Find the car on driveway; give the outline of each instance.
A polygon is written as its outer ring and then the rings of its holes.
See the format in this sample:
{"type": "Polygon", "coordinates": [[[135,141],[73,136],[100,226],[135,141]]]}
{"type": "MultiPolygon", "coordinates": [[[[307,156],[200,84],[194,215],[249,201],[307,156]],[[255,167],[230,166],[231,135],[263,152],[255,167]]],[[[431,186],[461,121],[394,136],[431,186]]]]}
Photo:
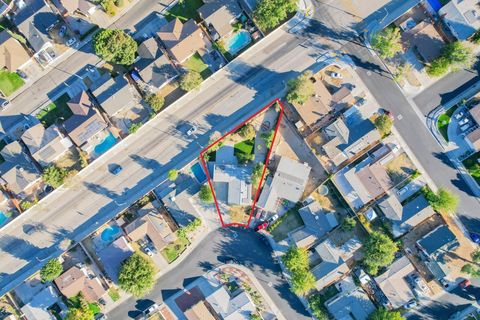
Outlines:
{"type": "Polygon", "coordinates": [[[197,127],[195,125],[191,125],[191,127],[187,130],[186,134],[188,135],[186,136],[191,136],[197,131],[197,127]]]}
{"type": "Polygon", "coordinates": [[[257,225],[254,229],[254,231],[258,232],[258,231],[266,229],[268,227],[269,223],[270,222],[266,221],[264,222],[263,222],[257,225]]]}
{"type": "Polygon", "coordinates": [[[469,234],[470,238],[474,243],[479,244],[480,244],[480,236],[479,234],[470,232],[469,234]]]}
{"type": "Polygon", "coordinates": [[[76,42],[76,39],[75,38],[71,38],[67,40],[66,45],[70,47],[71,46],[76,42]]]}
{"type": "Polygon", "coordinates": [[[340,73],[334,72],[330,72],[330,77],[338,79],[342,79],[343,77],[340,73]]]}
{"type": "Polygon", "coordinates": [[[457,120],[459,120],[466,114],[462,111],[457,113],[454,115],[454,118],[457,120]]]}
{"type": "Polygon", "coordinates": [[[469,118],[465,117],[467,118],[464,118],[457,123],[461,126],[462,126],[470,122],[469,118]]]}
{"type": "Polygon", "coordinates": [[[274,222],[279,219],[279,215],[277,214],[275,214],[266,221],[270,224],[274,222]]]}
{"type": "Polygon", "coordinates": [[[58,34],[60,37],[64,37],[66,33],[67,29],[66,25],[64,25],[60,27],[58,34]]]}
{"type": "Polygon", "coordinates": [[[417,302],[414,300],[409,301],[406,305],[405,303],[404,307],[406,309],[411,309],[417,306],[417,302]]]}

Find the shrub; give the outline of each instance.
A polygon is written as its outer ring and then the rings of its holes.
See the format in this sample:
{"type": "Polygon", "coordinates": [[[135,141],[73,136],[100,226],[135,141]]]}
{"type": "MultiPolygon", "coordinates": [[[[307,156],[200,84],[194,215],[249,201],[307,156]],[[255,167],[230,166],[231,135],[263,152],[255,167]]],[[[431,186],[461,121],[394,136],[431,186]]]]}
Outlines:
{"type": "Polygon", "coordinates": [[[63,184],[66,177],[67,177],[68,173],[67,169],[60,168],[54,165],[47,167],[44,171],[42,175],[42,180],[48,185],[49,185],[54,188],[57,188],[63,184]]]}
{"type": "Polygon", "coordinates": [[[373,275],[376,275],[379,267],[387,266],[394,260],[395,254],[398,250],[397,245],[393,242],[391,238],[384,234],[376,231],[371,233],[365,243],[363,248],[364,252],[364,258],[363,262],[368,272],[373,275]]]}
{"type": "Polygon", "coordinates": [[[168,171],[168,180],[173,181],[175,181],[178,177],[178,171],[174,169],[172,169],[168,171]]]}
{"type": "Polygon", "coordinates": [[[142,296],[151,290],[155,282],[154,277],[154,266],[150,260],[135,252],[122,263],[118,279],[119,287],[137,297],[142,296]]]}
{"type": "Polygon", "coordinates": [[[200,73],[190,70],[182,76],[180,82],[180,88],[185,91],[191,91],[198,88],[202,82],[203,80],[200,74],[200,73]]]}
{"type": "Polygon", "coordinates": [[[161,109],[164,105],[164,97],[161,96],[157,94],[149,94],[145,99],[146,103],[150,106],[155,114],[157,114],[161,109]]]}
{"type": "Polygon", "coordinates": [[[101,58],[108,62],[124,65],[130,65],[134,62],[137,49],[138,46],[135,40],[129,35],[122,30],[116,29],[103,29],[93,36],[93,45],[95,53],[101,58]]]}
{"type": "Polygon", "coordinates": [[[293,103],[303,104],[308,101],[309,98],[312,97],[315,91],[314,89],[314,85],[311,79],[313,75],[312,71],[306,71],[295,79],[291,79],[287,84],[288,88],[288,92],[286,98],[288,102],[293,103]]]}
{"type": "Polygon", "coordinates": [[[392,126],[393,126],[393,122],[391,118],[387,115],[386,114],[382,114],[375,119],[374,124],[377,129],[383,137],[384,137],[388,136],[391,132],[392,126]]]}
{"type": "Polygon", "coordinates": [[[199,193],[199,197],[202,202],[208,204],[213,203],[214,200],[212,191],[209,185],[208,184],[204,184],[201,188],[199,193]]]}
{"type": "Polygon", "coordinates": [[[49,261],[41,268],[40,273],[40,277],[42,281],[43,282],[52,281],[58,277],[59,276],[60,276],[63,271],[63,267],[59,260],[57,259],[53,259],[49,261]]]}

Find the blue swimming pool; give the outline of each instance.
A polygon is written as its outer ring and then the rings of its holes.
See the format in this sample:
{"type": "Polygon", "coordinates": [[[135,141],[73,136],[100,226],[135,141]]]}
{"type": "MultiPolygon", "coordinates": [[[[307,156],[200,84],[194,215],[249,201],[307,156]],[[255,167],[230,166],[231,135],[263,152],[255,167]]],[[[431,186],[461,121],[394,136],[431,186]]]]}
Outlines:
{"type": "Polygon", "coordinates": [[[8,217],[4,212],[0,211],[0,225],[1,227],[4,223],[5,224],[9,217],[8,217]]]}
{"type": "Polygon", "coordinates": [[[113,135],[114,134],[110,133],[109,134],[102,142],[95,146],[94,151],[96,155],[100,155],[106,152],[107,151],[116,144],[117,140],[113,135]]]}
{"type": "Polygon", "coordinates": [[[226,49],[229,53],[233,55],[237,54],[240,50],[247,46],[252,40],[252,39],[248,31],[244,30],[241,30],[235,34],[230,38],[227,41],[226,45],[226,49]]]}
{"type": "Polygon", "coordinates": [[[191,168],[191,170],[197,180],[200,184],[203,184],[206,180],[207,178],[202,167],[200,163],[196,162],[191,168]]]}
{"type": "Polygon", "coordinates": [[[121,230],[118,226],[114,225],[106,228],[102,231],[101,236],[102,241],[109,243],[116,239],[121,232],[121,230]]]}

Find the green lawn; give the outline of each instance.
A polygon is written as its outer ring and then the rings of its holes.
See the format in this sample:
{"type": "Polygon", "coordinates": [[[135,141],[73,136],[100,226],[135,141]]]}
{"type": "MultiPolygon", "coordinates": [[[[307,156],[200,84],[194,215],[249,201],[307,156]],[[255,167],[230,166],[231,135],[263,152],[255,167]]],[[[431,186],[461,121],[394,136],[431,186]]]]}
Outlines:
{"type": "Polygon", "coordinates": [[[451,120],[451,117],[453,113],[457,108],[459,106],[454,106],[447,110],[445,113],[441,114],[437,121],[437,127],[439,131],[447,142],[449,141],[448,136],[448,126],[451,120]]]}
{"type": "Polygon", "coordinates": [[[110,297],[114,302],[119,300],[120,299],[120,295],[117,289],[112,287],[108,290],[108,294],[110,297]]]}
{"type": "Polygon", "coordinates": [[[194,19],[198,21],[200,20],[196,9],[200,8],[204,4],[202,0],[183,0],[178,3],[173,7],[166,12],[165,16],[167,21],[171,21],[176,17],[180,19],[183,23],[184,22],[190,19],[194,19]]]}
{"type": "Polygon", "coordinates": [[[234,145],[234,154],[237,158],[240,163],[245,163],[249,161],[249,160],[253,160],[254,139],[250,139],[252,140],[245,140],[241,142],[234,145]]]}
{"type": "Polygon", "coordinates": [[[48,106],[39,112],[36,116],[45,127],[48,127],[53,124],[60,120],[63,121],[69,118],[72,114],[72,112],[66,103],[71,99],[66,93],[56,100],[48,105],[48,106]],[[62,119],[59,118],[64,118],[62,119]]]}
{"type": "Polygon", "coordinates": [[[173,243],[166,246],[161,252],[161,253],[168,263],[171,263],[177,259],[184,250],[188,247],[189,243],[188,239],[182,237],[178,237],[176,241],[173,243]]]}
{"type": "Polygon", "coordinates": [[[5,96],[9,96],[14,92],[24,85],[24,82],[22,78],[16,73],[11,72],[4,70],[0,70],[0,90],[5,96]]]}
{"type": "Polygon", "coordinates": [[[480,157],[480,152],[477,152],[463,161],[463,164],[468,171],[470,175],[474,178],[477,183],[480,184],[480,163],[479,165],[478,160],[480,157]]]}
{"type": "Polygon", "coordinates": [[[204,79],[208,78],[212,73],[210,69],[208,67],[203,61],[198,53],[196,53],[184,63],[184,66],[189,70],[195,71],[199,73],[202,77],[204,79]]]}

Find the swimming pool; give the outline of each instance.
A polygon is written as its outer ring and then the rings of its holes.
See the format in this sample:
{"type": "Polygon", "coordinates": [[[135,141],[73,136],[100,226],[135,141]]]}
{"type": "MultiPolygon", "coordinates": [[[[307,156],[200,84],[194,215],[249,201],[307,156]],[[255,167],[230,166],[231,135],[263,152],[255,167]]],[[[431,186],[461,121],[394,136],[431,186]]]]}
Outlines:
{"type": "Polygon", "coordinates": [[[102,142],[95,146],[94,151],[96,155],[100,155],[106,152],[107,151],[116,144],[117,140],[113,135],[114,134],[110,133],[109,134],[102,142]]]}
{"type": "Polygon", "coordinates": [[[205,174],[201,165],[197,161],[191,168],[191,170],[197,180],[200,184],[203,184],[206,180],[207,179],[205,174]]]}
{"type": "Polygon", "coordinates": [[[101,233],[101,238],[103,242],[109,243],[116,239],[117,236],[121,233],[121,229],[117,226],[115,225],[105,228],[101,233]]]}
{"type": "Polygon", "coordinates": [[[9,218],[4,212],[0,211],[0,226],[1,226],[6,223],[6,222],[9,218]]]}
{"type": "Polygon", "coordinates": [[[250,35],[248,31],[244,30],[241,30],[235,34],[229,39],[227,41],[226,45],[226,49],[229,53],[233,55],[237,54],[240,50],[247,46],[252,40],[250,35]]]}

